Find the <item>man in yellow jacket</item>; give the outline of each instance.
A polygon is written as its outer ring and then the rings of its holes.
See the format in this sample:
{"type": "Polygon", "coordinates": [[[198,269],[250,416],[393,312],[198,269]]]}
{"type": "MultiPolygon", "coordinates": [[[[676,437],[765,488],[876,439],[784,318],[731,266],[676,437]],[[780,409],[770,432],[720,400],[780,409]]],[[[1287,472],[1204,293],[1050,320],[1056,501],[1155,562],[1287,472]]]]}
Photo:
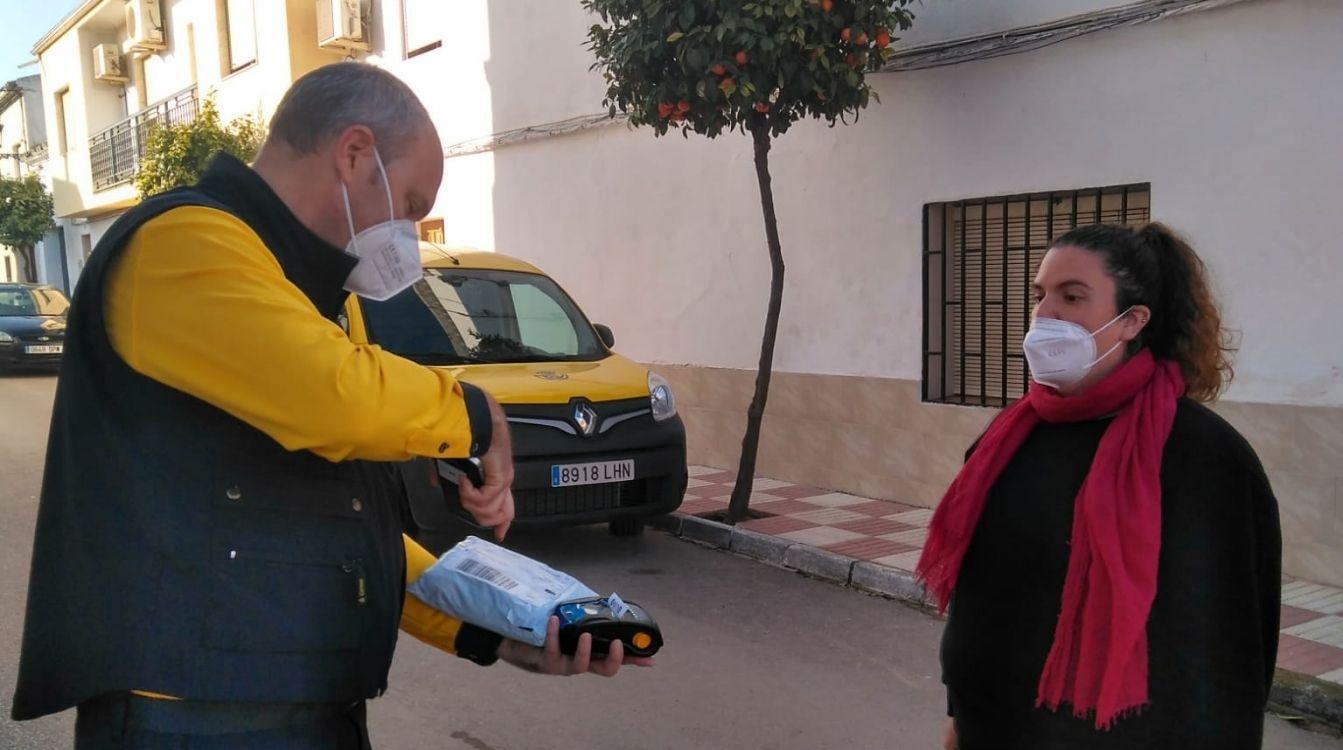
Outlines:
{"type": "Polygon", "coordinates": [[[485,483],[460,486],[463,505],[502,539],[513,517],[511,448],[504,413],[490,396],[441,372],[349,340],[339,324],[348,293],[384,300],[421,278],[414,223],[431,209],[443,174],[442,148],[425,109],[403,82],[373,66],[342,62],[307,74],[283,97],[253,168],[221,154],[197,185],[151,198],[119,219],[98,244],[74,295],[43,483],[14,717],[31,718],[77,706],[76,748],[365,748],[364,701],[385,691],[398,629],[483,666],[500,659],[535,672],[615,674],[624,662],[618,644],[604,660],[591,663],[589,640],[570,658],[559,653],[554,621],[544,649],[513,642],[438,612],[404,590],[434,559],[400,531],[405,493],[393,463],[419,457],[481,459],[485,483]]]}

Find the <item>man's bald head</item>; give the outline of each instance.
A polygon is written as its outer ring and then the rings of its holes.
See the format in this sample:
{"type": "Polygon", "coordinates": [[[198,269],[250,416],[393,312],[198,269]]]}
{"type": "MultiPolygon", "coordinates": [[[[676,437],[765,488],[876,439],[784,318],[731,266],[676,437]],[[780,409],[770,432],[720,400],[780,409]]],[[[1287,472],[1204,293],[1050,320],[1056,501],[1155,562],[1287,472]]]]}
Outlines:
{"type": "Polygon", "coordinates": [[[352,126],[361,125],[371,130],[385,159],[391,160],[402,154],[414,140],[433,128],[428,112],[413,91],[401,80],[383,69],[363,63],[343,62],[319,68],[299,78],[283,97],[270,123],[267,143],[279,142],[303,157],[315,153],[352,126]]]}

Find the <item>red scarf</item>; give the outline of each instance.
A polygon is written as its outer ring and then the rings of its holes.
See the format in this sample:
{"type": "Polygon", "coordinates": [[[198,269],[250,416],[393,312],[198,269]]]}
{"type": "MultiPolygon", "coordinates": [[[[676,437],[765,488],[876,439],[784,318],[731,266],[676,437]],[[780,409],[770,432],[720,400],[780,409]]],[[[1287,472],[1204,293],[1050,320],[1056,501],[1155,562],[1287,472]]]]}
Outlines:
{"type": "Polygon", "coordinates": [[[1160,462],[1185,385],[1178,364],[1157,360],[1145,349],[1086,392],[1065,398],[1050,388],[1033,383],[1026,397],[1003,412],[990,426],[936,509],[917,572],[944,612],[951,598],[963,559],[993,484],[1038,422],[1065,423],[1089,420],[1117,413],[1103,435],[1088,474],[1076,498],[1070,556],[1054,640],[1039,682],[1036,704],[1055,711],[1066,702],[1079,718],[1094,714],[1097,729],[1109,729],[1115,720],[1144,707],[1148,697],[1147,619],[1155,596],[1161,523],[1160,462]]]}

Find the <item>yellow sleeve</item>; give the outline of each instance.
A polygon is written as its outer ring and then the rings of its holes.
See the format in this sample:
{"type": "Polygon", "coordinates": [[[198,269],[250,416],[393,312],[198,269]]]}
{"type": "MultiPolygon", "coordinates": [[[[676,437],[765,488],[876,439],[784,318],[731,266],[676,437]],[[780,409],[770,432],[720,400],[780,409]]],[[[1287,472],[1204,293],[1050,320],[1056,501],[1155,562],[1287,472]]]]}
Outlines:
{"type": "Polygon", "coordinates": [[[461,387],[451,375],[415,364],[372,345],[354,344],[338,325],[322,317],[306,296],[283,275],[280,265],[246,223],[220,210],[193,206],[173,209],[145,223],[136,232],[106,279],[105,323],[113,349],[137,372],[210,403],[268,434],[288,450],[309,450],[332,461],[355,459],[398,461],[416,457],[465,457],[471,449],[471,429],[461,387]]]}
{"type": "MultiPolygon", "coordinates": [[[[424,642],[455,655],[455,641],[463,621],[433,608],[407,591],[405,598],[400,625],[406,633],[424,642]]],[[[434,556],[408,536],[403,535],[406,558],[406,585],[408,586],[437,561],[434,556]]]]}

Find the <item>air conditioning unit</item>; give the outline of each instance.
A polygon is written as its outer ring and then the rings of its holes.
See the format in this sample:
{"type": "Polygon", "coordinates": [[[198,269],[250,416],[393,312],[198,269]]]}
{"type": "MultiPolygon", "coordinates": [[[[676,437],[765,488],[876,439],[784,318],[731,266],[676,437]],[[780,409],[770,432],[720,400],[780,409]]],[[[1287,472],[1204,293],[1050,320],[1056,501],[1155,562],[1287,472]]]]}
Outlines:
{"type": "Polygon", "coordinates": [[[369,50],[368,0],[316,0],[318,46],[324,48],[369,50]]]}
{"type": "Polygon", "coordinates": [[[164,19],[160,0],[126,0],[125,13],[128,37],[126,44],[135,56],[142,56],[167,48],[164,19]]]}
{"type": "Polygon", "coordinates": [[[93,50],[94,78],[99,81],[121,84],[127,83],[129,79],[122,61],[120,48],[116,44],[108,43],[103,43],[95,46],[93,50]]]}

